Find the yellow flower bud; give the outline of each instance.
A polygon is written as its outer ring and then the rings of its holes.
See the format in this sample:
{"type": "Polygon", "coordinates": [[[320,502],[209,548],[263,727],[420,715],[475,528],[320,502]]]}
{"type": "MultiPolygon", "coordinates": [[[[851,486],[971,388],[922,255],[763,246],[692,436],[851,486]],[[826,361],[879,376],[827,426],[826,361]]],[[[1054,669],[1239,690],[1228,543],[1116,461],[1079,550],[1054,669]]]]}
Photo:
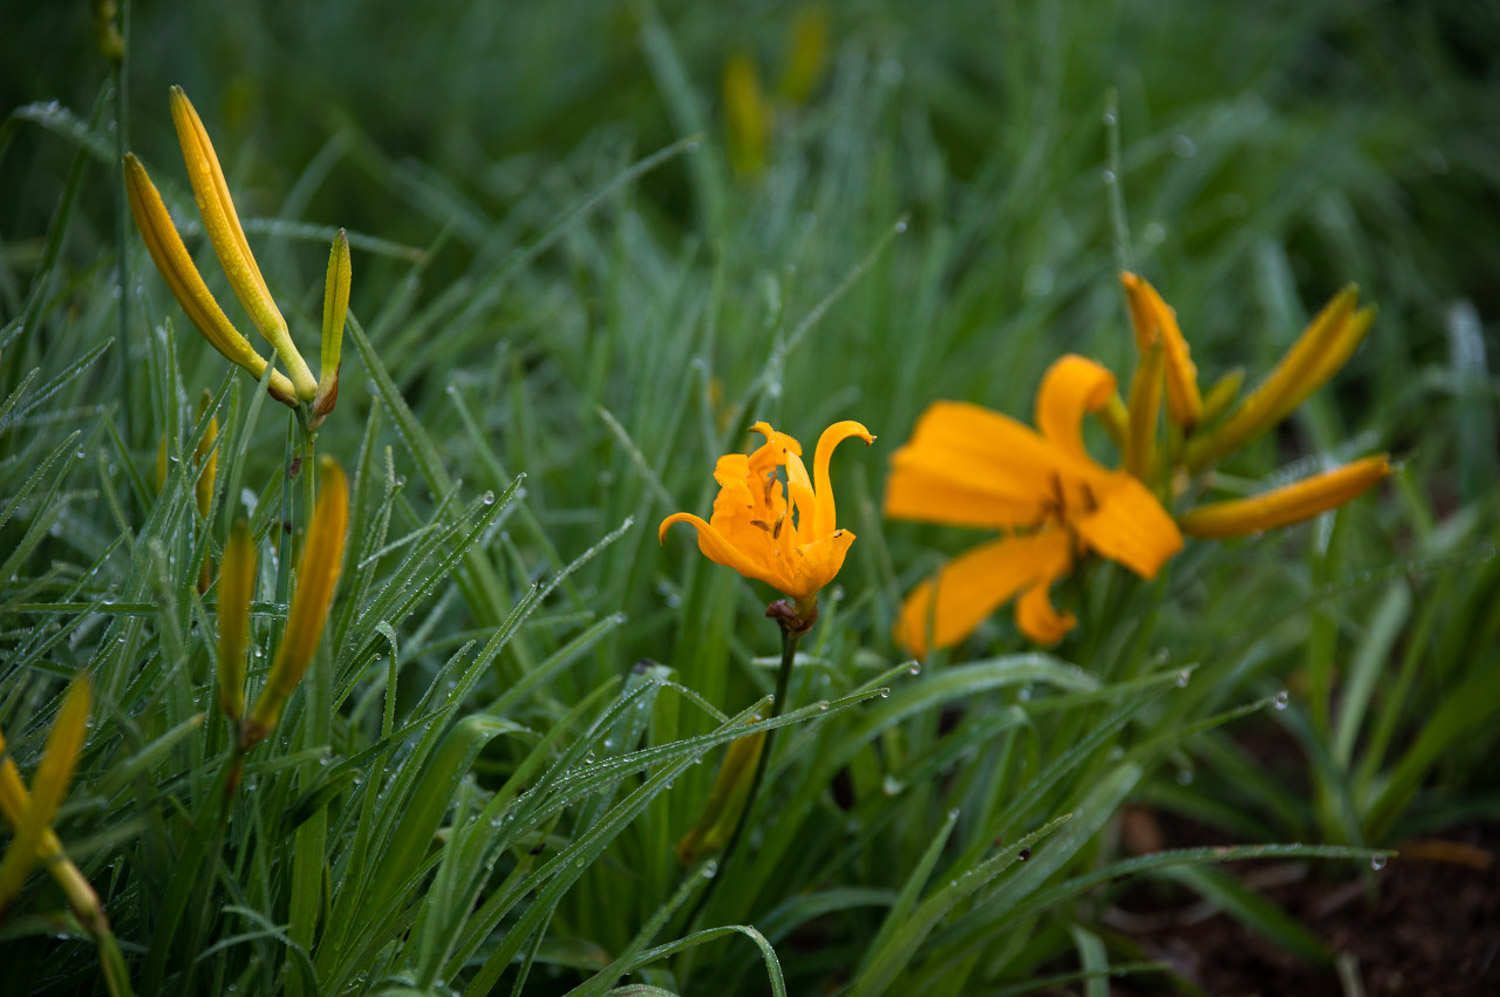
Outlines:
{"type": "Polygon", "coordinates": [[[351,265],[349,245],[346,233],[341,227],[333,240],[325,280],[325,286],[321,345],[320,377],[313,408],[316,417],[325,417],[334,407],[338,394],[341,359],[341,346],[347,312],[351,281],[351,265]]]}
{"type": "MultiPolygon", "coordinates": [[[[87,733],[87,723],[90,706],[90,690],[87,678],[81,675],[70,686],[50,732],[29,794],[8,755],[0,764],[0,802],[15,834],[0,864],[0,909],[4,909],[17,894],[38,858],[60,851],[51,823],[69,788],[87,733]]],[[[0,733],[0,749],[4,742],[0,733]]]]}
{"type": "Polygon", "coordinates": [[[745,807],[767,733],[762,731],[731,742],[698,821],[678,842],[675,848],[678,859],[685,866],[691,866],[704,857],[719,851],[726,845],[745,807]]]}
{"type": "Polygon", "coordinates": [[[1299,522],[1352,500],[1387,475],[1390,471],[1389,458],[1383,454],[1357,461],[1323,474],[1249,498],[1207,504],[1191,510],[1177,520],[1182,533],[1199,538],[1219,538],[1243,535],[1299,522]]]}
{"type": "MultiPolygon", "coordinates": [[[[123,164],[128,200],[137,226],[159,272],[188,317],[213,347],[230,361],[244,368],[258,380],[268,364],[232,324],[209,291],[173,224],[160,195],[140,161],[132,154],[126,154],[123,164]]],[[[291,381],[279,371],[273,371],[268,391],[277,401],[296,407],[296,393],[291,381]]]]}
{"type": "Polygon", "coordinates": [[[233,290],[262,334],[273,347],[289,374],[299,399],[306,401],[313,399],[317,385],[305,361],[291,340],[286,321],[275,304],[247,242],[218,159],[202,122],[182,88],[175,86],[171,89],[172,113],[196,201],[210,241],[233,290]]]}
{"type": "Polygon", "coordinates": [[[341,570],[348,522],[348,492],[344,474],[335,461],[324,456],[319,468],[321,486],[300,560],[286,624],[266,685],[259,695],[243,730],[242,746],[247,748],[259,742],[274,728],[284,704],[303,677],[321,638],[341,570]]]}

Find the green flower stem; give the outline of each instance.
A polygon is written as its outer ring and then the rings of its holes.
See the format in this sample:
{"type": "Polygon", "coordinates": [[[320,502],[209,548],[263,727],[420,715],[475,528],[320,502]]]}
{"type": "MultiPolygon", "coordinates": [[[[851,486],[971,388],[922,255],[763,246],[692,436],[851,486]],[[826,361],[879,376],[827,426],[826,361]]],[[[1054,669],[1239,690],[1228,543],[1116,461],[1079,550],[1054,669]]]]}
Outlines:
{"type": "MultiPolygon", "coordinates": [[[[761,753],[754,772],[746,801],[736,824],[718,860],[718,871],[700,898],[688,921],[689,929],[705,911],[750,821],[772,752],[777,730],[767,731],[761,753]]],[[[790,624],[784,619],[777,619],[781,626],[782,644],[781,660],[774,699],[771,707],[770,718],[775,719],[783,712],[788,693],[789,682],[800,637],[807,630],[790,624]]]]}

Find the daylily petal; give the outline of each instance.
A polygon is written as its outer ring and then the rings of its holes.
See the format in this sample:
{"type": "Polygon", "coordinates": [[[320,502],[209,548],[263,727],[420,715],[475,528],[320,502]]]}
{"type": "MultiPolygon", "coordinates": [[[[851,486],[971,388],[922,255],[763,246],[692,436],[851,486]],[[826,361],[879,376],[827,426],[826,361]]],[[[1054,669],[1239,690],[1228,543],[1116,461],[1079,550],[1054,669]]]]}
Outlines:
{"type": "Polygon", "coordinates": [[[1295,523],[1348,502],[1385,477],[1390,471],[1389,458],[1384,454],[1356,461],[1339,468],[1263,494],[1243,499],[1212,503],[1195,508],[1178,519],[1183,532],[1195,537],[1218,538],[1241,535],[1295,523]]]}
{"type": "Polygon", "coordinates": [[[1063,453],[1030,428],[1009,417],[969,403],[939,401],[930,406],[919,419],[910,441],[892,456],[884,510],[889,517],[984,527],[1027,526],[1040,522],[1058,477],[1086,478],[1096,473],[1094,466],[1063,453]]]}
{"type": "Polygon", "coordinates": [[[1061,548],[1062,553],[1059,559],[1046,564],[1047,570],[1016,600],[1015,617],[1018,628],[1033,641],[1045,645],[1056,644],[1076,623],[1076,617],[1071,613],[1058,613],[1050,601],[1050,588],[1054,581],[1071,570],[1071,560],[1065,542],[1061,548]]]}
{"type": "Polygon", "coordinates": [[[765,420],[755,422],[751,427],[751,431],[766,436],[765,442],[747,457],[751,472],[759,472],[780,466],[784,463],[783,452],[789,452],[801,457],[802,453],[800,442],[790,435],[773,429],[765,420]]]}
{"type": "Polygon", "coordinates": [[[1045,439],[1077,460],[1086,462],[1091,460],[1083,447],[1082,420],[1087,413],[1104,407],[1115,391],[1115,377],[1110,371],[1093,361],[1070,353],[1052,364],[1044,376],[1036,401],[1035,420],[1038,428],[1045,439]]]}
{"type": "Polygon", "coordinates": [[[1183,539],[1175,523],[1152,494],[1133,476],[1123,471],[1111,472],[1107,483],[1097,488],[1095,495],[1096,505],[1094,511],[1071,520],[1074,528],[1089,548],[1108,558],[1124,565],[1143,578],[1152,579],[1168,559],[1182,549],[1183,539]]]}
{"type": "Polygon", "coordinates": [[[1125,288],[1138,350],[1143,358],[1153,344],[1160,342],[1164,351],[1167,406],[1170,417],[1180,426],[1190,427],[1202,420],[1204,404],[1198,388],[1196,368],[1191,359],[1188,345],[1179,328],[1174,310],[1168,306],[1151,284],[1133,273],[1121,273],[1121,281],[1125,288]]]}
{"type": "Polygon", "coordinates": [[[838,574],[855,539],[855,533],[846,529],[837,529],[827,536],[796,548],[795,554],[799,562],[798,576],[793,584],[795,590],[783,588],[784,593],[795,598],[805,599],[814,595],[838,574]]]}
{"type": "MultiPolygon", "coordinates": [[[[904,601],[895,630],[895,640],[917,657],[925,656],[930,647],[948,647],[964,639],[994,610],[1023,590],[1040,584],[1044,592],[1051,579],[1066,572],[1071,564],[1068,535],[1063,530],[1047,529],[1032,535],[1003,538],[978,546],[943,566],[936,579],[927,579],[914,588],[904,601]]],[[[1017,621],[1030,636],[1033,623],[1041,631],[1045,616],[1028,602],[1028,617],[1017,621]]]]}
{"type": "Polygon", "coordinates": [[[688,522],[697,530],[699,548],[704,555],[714,562],[732,568],[744,576],[766,581],[766,573],[761,564],[757,563],[729,541],[712,525],[694,514],[679,511],[667,517],[659,525],[659,543],[664,543],[666,531],[677,522],[688,522]]]}
{"type": "Polygon", "coordinates": [[[875,438],[863,424],[853,420],[843,420],[830,426],[821,434],[815,449],[814,464],[814,486],[816,494],[816,504],[813,510],[813,535],[822,536],[832,531],[836,523],[836,507],[829,470],[832,453],[839,444],[850,437],[858,436],[868,445],[873,444],[875,438]]]}
{"type": "Polygon", "coordinates": [[[786,457],[787,491],[796,512],[798,523],[793,532],[800,542],[809,542],[821,535],[815,528],[815,512],[816,502],[813,489],[812,481],[800,456],[787,452],[786,457]]]}

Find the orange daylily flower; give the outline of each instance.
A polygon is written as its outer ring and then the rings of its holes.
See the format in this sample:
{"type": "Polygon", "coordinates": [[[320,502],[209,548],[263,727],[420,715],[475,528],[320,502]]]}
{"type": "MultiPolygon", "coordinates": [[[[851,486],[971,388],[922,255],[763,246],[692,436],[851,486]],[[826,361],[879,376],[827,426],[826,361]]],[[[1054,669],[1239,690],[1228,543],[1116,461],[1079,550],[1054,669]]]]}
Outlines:
{"type": "Polygon", "coordinates": [[[802,449],[799,441],[761,421],[750,428],[767,439],[751,454],[728,454],[718,459],[713,476],[720,486],[709,521],[682,511],[664,518],[659,528],[659,542],[674,523],[689,522],[697,529],[700,551],[712,561],[733,568],[745,577],[763,581],[792,599],[803,609],[815,603],[817,592],[836,576],[855,537],[850,530],[836,528],[836,507],[829,474],[831,456],[838,443],[856,435],[870,445],[875,439],[861,423],[847,419],[829,426],[818,439],[811,478],[801,458],[802,449]],[[778,469],[785,469],[786,482],[779,480],[778,469]]]}
{"type": "Polygon", "coordinates": [[[910,441],[893,455],[885,511],[892,518],[1025,531],[985,544],[948,564],[935,579],[918,584],[904,603],[896,629],[897,641],[920,657],[932,646],[949,646],[964,638],[997,607],[1017,595],[1016,620],[1022,631],[1040,643],[1056,643],[1075,623],[1073,616],[1055,611],[1047,595],[1050,584],[1070,570],[1077,556],[1092,551],[1120,563],[1147,580],[1184,544],[1176,524],[1142,482],[1128,472],[1101,467],[1084,449],[1080,425],[1085,414],[1102,409],[1115,397],[1115,378],[1107,369],[1081,356],[1067,355],[1055,362],[1045,375],[1037,398],[1035,418],[1040,433],[1007,416],[968,403],[936,402],[920,418],[910,441]]]}

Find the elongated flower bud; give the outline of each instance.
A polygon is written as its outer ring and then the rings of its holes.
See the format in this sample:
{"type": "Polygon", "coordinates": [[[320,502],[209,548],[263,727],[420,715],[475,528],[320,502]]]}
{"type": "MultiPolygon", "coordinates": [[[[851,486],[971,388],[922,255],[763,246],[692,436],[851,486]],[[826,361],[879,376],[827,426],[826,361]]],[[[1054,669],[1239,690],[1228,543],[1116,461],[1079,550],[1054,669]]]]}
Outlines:
{"type": "MultiPolygon", "coordinates": [[[[123,164],[128,200],[137,226],[159,272],[184,311],[209,343],[228,360],[242,367],[259,380],[268,363],[232,324],[208,289],[175,227],[158,191],[140,161],[132,154],[126,154],[123,164]]],[[[296,393],[291,381],[279,371],[272,371],[269,393],[280,402],[296,407],[296,393]]]]}
{"type": "Polygon", "coordinates": [[[347,312],[351,281],[351,265],[349,245],[345,230],[340,228],[333,240],[325,280],[323,318],[321,342],[320,376],[313,408],[316,417],[325,417],[335,406],[338,393],[341,358],[341,346],[347,312]]]}
{"type": "Polygon", "coordinates": [[[1175,312],[1161,297],[1151,284],[1133,273],[1126,272],[1121,274],[1138,349],[1143,359],[1151,346],[1159,342],[1164,352],[1164,367],[1168,415],[1178,425],[1189,428],[1201,421],[1204,407],[1197,383],[1196,368],[1191,359],[1188,345],[1178,325],[1175,312]]]}
{"type": "Polygon", "coordinates": [[[1244,368],[1238,366],[1220,377],[1210,388],[1204,396],[1202,421],[1207,424],[1222,415],[1236,399],[1243,385],[1245,374],[1244,368]]]}
{"type": "Polygon", "coordinates": [[[1378,455],[1353,462],[1342,467],[1266,493],[1248,498],[1207,504],[1191,510],[1178,519],[1179,528],[1187,535],[1203,538],[1219,538],[1249,534],[1302,521],[1352,500],[1387,475],[1391,469],[1387,455],[1378,455]]]}
{"type": "Polygon", "coordinates": [[[780,93],[793,104],[805,103],[822,78],[827,60],[828,40],[828,12],[820,3],[803,7],[798,13],[788,34],[787,64],[780,85],[780,93]]]}
{"type": "Polygon", "coordinates": [[[675,849],[679,861],[685,866],[692,866],[702,858],[724,848],[744,809],[766,737],[766,732],[762,731],[731,742],[698,821],[678,842],[675,849]]]}
{"type": "Polygon", "coordinates": [[[325,456],[319,466],[321,487],[298,565],[296,585],[291,598],[286,625],[269,675],[245,725],[241,743],[245,749],[259,742],[274,728],[284,704],[303,677],[321,638],[341,570],[348,520],[348,492],[344,474],[335,461],[325,456]]]}
{"type": "Polygon", "coordinates": [[[1154,463],[1157,425],[1166,360],[1166,351],[1159,342],[1150,346],[1141,357],[1131,385],[1128,411],[1129,417],[1129,431],[1126,443],[1124,465],[1126,471],[1144,481],[1154,463]]]}
{"type": "Polygon", "coordinates": [[[726,62],[723,78],[723,90],[727,122],[729,162],[735,173],[742,177],[753,177],[764,169],[767,158],[772,118],[772,110],[763,93],[755,63],[745,53],[736,53],[726,62]]]}
{"type": "Polygon", "coordinates": [[[225,546],[221,565],[217,607],[218,619],[218,682],[217,697],[220,708],[231,721],[238,722],[245,710],[246,653],[248,643],[250,602],[252,597],[257,563],[257,554],[245,519],[239,519],[235,523],[225,546]]]}
{"type": "MultiPolygon", "coordinates": [[[[210,418],[206,432],[195,448],[193,462],[201,468],[195,484],[195,503],[200,516],[207,518],[211,509],[216,477],[218,451],[215,445],[218,434],[217,416],[215,415],[210,418]]],[[[197,413],[200,420],[212,400],[212,394],[206,390],[201,395],[197,413]]]]}
{"type": "Polygon", "coordinates": [[[0,793],[6,804],[4,808],[15,835],[0,864],[0,910],[16,896],[36,861],[57,840],[51,832],[51,823],[69,788],[87,733],[87,723],[90,706],[90,690],[87,678],[81,675],[70,686],[49,734],[41,761],[37,768],[29,795],[9,757],[4,760],[0,782],[6,785],[0,793]]]}
{"type": "Polygon", "coordinates": [[[313,399],[317,385],[305,361],[291,340],[286,322],[270,293],[246,239],[217,156],[200,118],[182,88],[175,86],[171,89],[172,114],[195,198],[210,241],[233,290],[266,340],[272,345],[295,386],[297,396],[304,401],[313,399]]]}
{"type": "Polygon", "coordinates": [[[1245,398],[1222,425],[1190,441],[1184,455],[1184,463],[1195,471],[1231,452],[1277,423],[1327,380],[1346,361],[1370,327],[1374,314],[1372,309],[1355,310],[1357,291],[1352,285],[1336,295],[1311,322],[1268,378],[1245,398]]]}

